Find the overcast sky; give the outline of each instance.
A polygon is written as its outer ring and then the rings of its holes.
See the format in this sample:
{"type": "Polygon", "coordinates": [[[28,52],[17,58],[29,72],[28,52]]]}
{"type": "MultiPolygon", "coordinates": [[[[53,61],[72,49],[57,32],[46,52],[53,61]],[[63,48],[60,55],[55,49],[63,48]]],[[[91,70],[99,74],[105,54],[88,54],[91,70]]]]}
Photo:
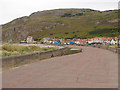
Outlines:
{"type": "Polygon", "coordinates": [[[105,10],[111,10],[118,9],[118,1],[120,0],[0,0],[0,12],[1,10],[0,17],[0,24],[4,24],[12,20],[23,16],[27,16],[34,12],[38,11],[47,10],[53,9],[66,8],[88,8],[98,10],[104,11],[105,10]]]}

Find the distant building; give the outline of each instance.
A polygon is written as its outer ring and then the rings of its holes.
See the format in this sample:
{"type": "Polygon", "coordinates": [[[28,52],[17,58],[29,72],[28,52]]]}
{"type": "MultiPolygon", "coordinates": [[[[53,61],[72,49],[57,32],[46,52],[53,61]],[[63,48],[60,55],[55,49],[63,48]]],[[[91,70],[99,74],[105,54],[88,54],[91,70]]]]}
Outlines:
{"type": "Polygon", "coordinates": [[[87,41],[87,39],[76,39],[75,44],[82,45],[86,45],[87,41]]]}
{"type": "Polygon", "coordinates": [[[97,38],[92,38],[91,41],[93,43],[103,43],[104,41],[102,37],[95,37],[97,38]]]}
{"type": "Polygon", "coordinates": [[[65,43],[65,40],[64,39],[60,39],[60,43],[63,44],[65,43]]]}
{"type": "Polygon", "coordinates": [[[80,41],[76,40],[75,43],[76,44],[80,44],[80,41]]]}
{"type": "Polygon", "coordinates": [[[116,45],[117,43],[115,39],[112,39],[111,41],[111,45],[116,45]]]}
{"type": "Polygon", "coordinates": [[[89,44],[90,43],[94,43],[90,40],[92,39],[87,39],[87,43],[89,44]]]}
{"type": "Polygon", "coordinates": [[[46,44],[49,42],[50,38],[49,37],[45,37],[44,39],[43,37],[43,43],[47,43],[46,44]]]}
{"type": "Polygon", "coordinates": [[[74,41],[70,39],[66,39],[68,40],[65,40],[64,44],[70,45],[68,44],[74,44],[74,41]]]}
{"type": "Polygon", "coordinates": [[[32,36],[28,36],[26,41],[28,42],[26,43],[33,43],[34,41],[32,36]]]}

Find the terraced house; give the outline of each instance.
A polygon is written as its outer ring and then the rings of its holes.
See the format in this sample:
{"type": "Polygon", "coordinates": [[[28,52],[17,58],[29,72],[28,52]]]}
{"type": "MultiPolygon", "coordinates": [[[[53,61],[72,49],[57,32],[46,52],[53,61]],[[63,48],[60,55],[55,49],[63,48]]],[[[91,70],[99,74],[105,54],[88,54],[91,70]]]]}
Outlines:
{"type": "Polygon", "coordinates": [[[88,40],[87,42],[90,43],[103,44],[116,45],[117,45],[117,38],[107,37],[108,38],[104,37],[98,37],[89,39],[88,40]]]}

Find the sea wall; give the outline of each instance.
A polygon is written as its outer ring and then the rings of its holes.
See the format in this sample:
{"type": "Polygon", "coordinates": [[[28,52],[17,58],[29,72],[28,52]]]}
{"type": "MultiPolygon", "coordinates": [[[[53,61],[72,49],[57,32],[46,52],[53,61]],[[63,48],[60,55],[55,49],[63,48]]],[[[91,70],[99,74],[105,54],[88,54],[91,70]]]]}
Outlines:
{"type": "Polygon", "coordinates": [[[116,47],[111,47],[108,45],[93,45],[93,47],[95,47],[108,50],[114,52],[114,53],[118,53],[118,48],[116,47]]]}
{"type": "Polygon", "coordinates": [[[15,56],[6,57],[2,58],[2,69],[5,70],[16,67],[27,64],[39,61],[45,59],[47,59],[53,57],[65,55],[68,53],[69,49],[70,48],[62,48],[60,49],[52,50],[40,52],[28,54],[23,55],[15,56]]]}

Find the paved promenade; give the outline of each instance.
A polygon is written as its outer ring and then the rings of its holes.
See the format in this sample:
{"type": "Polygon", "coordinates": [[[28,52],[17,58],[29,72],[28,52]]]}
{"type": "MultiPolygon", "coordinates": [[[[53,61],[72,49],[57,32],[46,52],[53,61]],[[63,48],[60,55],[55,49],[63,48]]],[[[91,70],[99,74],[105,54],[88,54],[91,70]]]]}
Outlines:
{"type": "Polygon", "coordinates": [[[63,56],[59,57],[56,57],[49,59],[44,60],[27,65],[22,66],[5,72],[3,72],[3,88],[117,88],[118,84],[118,55],[115,53],[105,50],[97,48],[89,47],[81,47],[79,48],[83,48],[83,53],[81,53],[70,55],[63,56]]]}

